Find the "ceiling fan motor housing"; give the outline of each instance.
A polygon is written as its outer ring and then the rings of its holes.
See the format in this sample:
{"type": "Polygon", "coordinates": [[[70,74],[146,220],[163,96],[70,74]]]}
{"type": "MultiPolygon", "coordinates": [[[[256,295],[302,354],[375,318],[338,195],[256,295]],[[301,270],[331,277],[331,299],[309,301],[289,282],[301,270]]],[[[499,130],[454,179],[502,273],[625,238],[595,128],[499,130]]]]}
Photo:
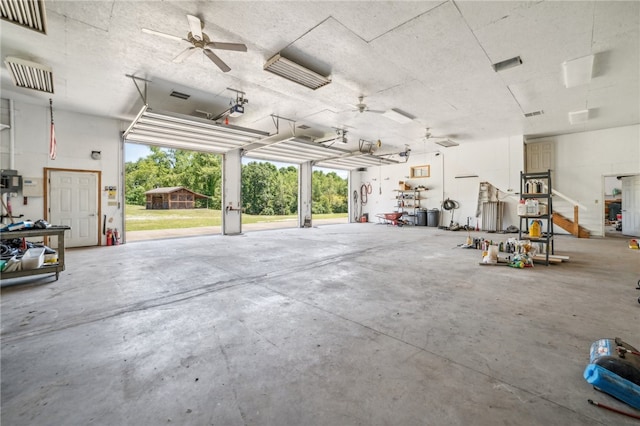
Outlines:
{"type": "Polygon", "coordinates": [[[193,36],[192,32],[189,32],[187,36],[188,39],[194,46],[195,47],[204,49],[210,42],[210,40],[207,34],[203,33],[202,34],[202,40],[198,40],[193,36]]]}

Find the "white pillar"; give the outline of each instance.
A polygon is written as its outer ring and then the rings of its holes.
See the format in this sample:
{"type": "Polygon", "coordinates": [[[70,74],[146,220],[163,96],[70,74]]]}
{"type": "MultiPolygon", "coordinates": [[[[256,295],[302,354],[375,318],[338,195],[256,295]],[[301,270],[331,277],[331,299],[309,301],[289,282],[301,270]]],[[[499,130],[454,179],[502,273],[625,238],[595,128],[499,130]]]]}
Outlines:
{"type": "Polygon", "coordinates": [[[225,153],[223,157],[222,180],[222,235],[236,235],[242,233],[242,220],[241,216],[242,202],[242,175],[241,150],[237,149],[225,153]]]}
{"type": "Polygon", "coordinates": [[[298,211],[299,227],[312,226],[312,180],[313,166],[312,162],[306,162],[299,165],[298,195],[298,211]]]}

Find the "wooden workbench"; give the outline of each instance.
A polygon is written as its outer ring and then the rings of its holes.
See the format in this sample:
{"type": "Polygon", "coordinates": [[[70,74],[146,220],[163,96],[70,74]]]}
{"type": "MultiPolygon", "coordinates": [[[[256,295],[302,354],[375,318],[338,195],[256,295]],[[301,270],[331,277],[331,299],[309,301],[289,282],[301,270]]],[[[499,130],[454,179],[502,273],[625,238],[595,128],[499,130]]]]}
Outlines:
{"type": "Polygon", "coordinates": [[[58,258],[58,263],[49,265],[46,264],[39,268],[35,269],[15,271],[11,272],[1,273],[0,277],[0,281],[4,281],[9,279],[28,276],[32,276],[44,274],[55,274],[57,280],[60,272],[65,271],[65,231],[72,229],[67,226],[54,226],[44,229],[39,229],[33,228],[14,231],[0,231],[0,240],[9,240],[17,238],[25,238],[30,241],[35,237],[57,237],[57,245],[56,249],[58,258]]]}

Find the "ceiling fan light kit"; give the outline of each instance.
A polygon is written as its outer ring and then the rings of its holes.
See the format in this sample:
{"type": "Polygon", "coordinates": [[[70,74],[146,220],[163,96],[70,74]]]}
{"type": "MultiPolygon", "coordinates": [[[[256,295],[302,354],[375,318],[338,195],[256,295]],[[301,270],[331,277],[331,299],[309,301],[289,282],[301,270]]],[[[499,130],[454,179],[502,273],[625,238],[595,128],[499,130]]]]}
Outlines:
{"type": "Polygon", "coordinates": [[[263,68],[266,72],[267,71],[304,86],[313,90],[317,90],[319,88],[331,83],[330,77],[324,76],[304,67],[301,65],[283,57],[279,52],[266,62],[263,68]]]}

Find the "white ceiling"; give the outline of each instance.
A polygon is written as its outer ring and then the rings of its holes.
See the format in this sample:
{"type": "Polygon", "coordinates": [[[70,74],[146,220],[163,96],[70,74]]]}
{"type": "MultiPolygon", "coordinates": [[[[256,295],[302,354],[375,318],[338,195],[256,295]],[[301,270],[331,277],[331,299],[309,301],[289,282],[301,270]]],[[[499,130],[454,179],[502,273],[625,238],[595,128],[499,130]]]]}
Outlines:
{"type": "Polygon", "coordinates": [[[47,35],[1,21],[1,49],[3,57],[15,56],[47,65],[53,68],[55,95],[15,88],[4,65],[2,69],[2,96],[47,104],[51,96],[56,108],[131,121],[144,104],[129,74],[148,79],[148,104],[152,109],[199,116],[196,109],[218,114],[226,109],[236,94],[226,88],[244,91],[249,102],[242,117],[229,119],[232,124],[275,134],[274,114],[311,127],[306,130],[296,129],[296,136],[322,137],[334,133],[333,128],[347,128],[349,143],[338,147],[357,151],[359,139],[383,142],[378,153],[403,151],[406,143],[415,150],[430,149],[423,140],[426,126],[436,135],[448,136],[462,144],[515,135],[534,137],[637,124],[640,120],[640,2],[578,1],[511,2],[507,1],[175,1],[46,1],[47,35]],[[183,37],[188,33],[187,13],[197,15],[205,22],[204,32],[214,41],[245,43],[249,52],[215,51],[233,70],[224,74],[199,51],[179,65],[171,60],[187,46],[182,43],[140,32],[143,27],[183,37]],[[314,91],[262,70],[264,63],[278,51],[332,77],[332,83],[314,91]],[[567,89],[563,84],[561,62],[595,54],[594,76],[590,84],[567,89]],[[402,125],[375,113],[353,111],[360,95],[371,110],[399,109],[416,117],[412,123],[402,125]],[[520,55],[523,65],[497,73],[492,69],[492,63],[520,55]],[[592,117],[586,124],[570,125],[567,113],[588,108],[592,117]],[[186,102],[169,96],[171,89],[192,95],[186,102]],[[525,119],[524,113],[544,109],[544,115],[525,119]]]}

